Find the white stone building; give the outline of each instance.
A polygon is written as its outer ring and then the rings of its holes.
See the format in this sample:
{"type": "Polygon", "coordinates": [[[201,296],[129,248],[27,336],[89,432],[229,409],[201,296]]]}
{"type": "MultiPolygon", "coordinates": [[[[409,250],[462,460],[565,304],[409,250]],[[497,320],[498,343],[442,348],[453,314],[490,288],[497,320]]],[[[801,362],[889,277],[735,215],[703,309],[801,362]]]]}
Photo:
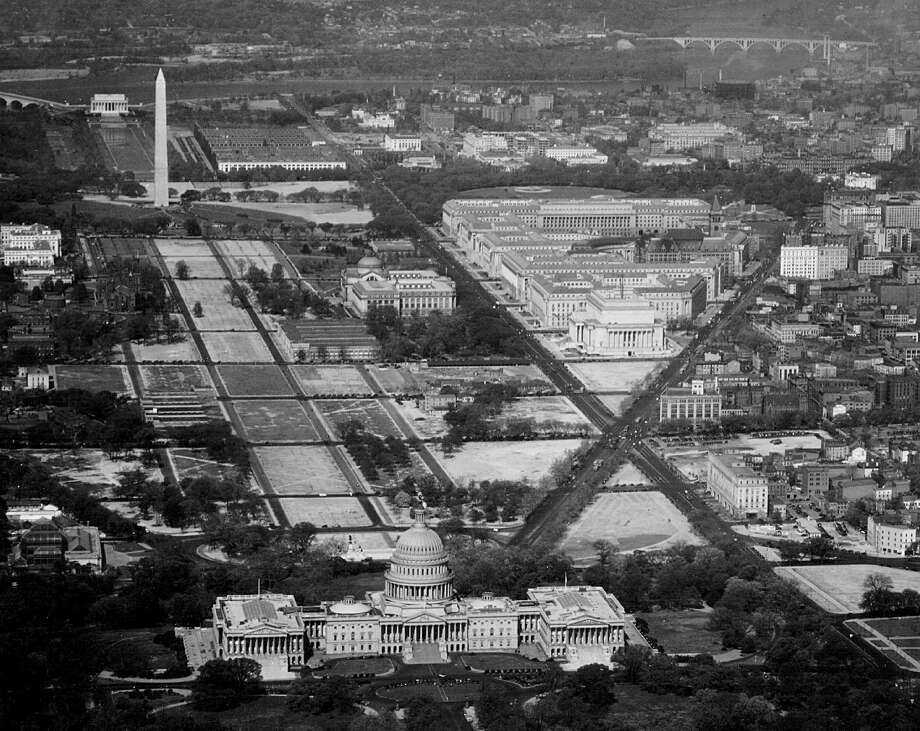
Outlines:
{"type": "Polygon", "coordinates": [[[37,244],[43,242],[47,243],[53,256],[61,256],[61,231],[37,223],[32,225],[10,224],[0,225],[0,248],[5,252],[9,250],[16,250],[29,251],[37,244]]]}
{"type": "Polygon", "coordinates": [[[569,165],[605,165],[608,161],[608,156],[591,147],[574,145],[572,146],[554,146],[546,149],[544,156],[549,159],[564,162],[569,165]]]}
{"type": "Polygon", "coordinates": [[[605,298],[593,291],[587,298],[585,309],[571,314],[569,320],[569,338],[578,349],[586,354],[633,357],[661,355],[667,352],[664,322],[656,318],[656,309],[649,302],[642,300],[621,300],[605,298]]]}
{"type": "Polygon", "coordinates": [[[768,517],[768,479],[763,475],[755,472],[742,461],[731,455],[710,452],[708,456],[708,466],[707,489],[714,496],[721,506],[735,518],[741,519],[764,518],[768,517]]]}
{"type": "Polygon", "coordinates": [[[273,594],[219,596],[212,610],[212,627],[176,631],[196,651],[187,653],[191,664],[202,664],[210,658],[198,648],[210,647],[217,658],[249,657],[261,663],[265,678],[293,677],[312,654],[321,658],[396,655],[411,663],[444,663],[449,653],[492,652],[523,653],[532,656],[555,659],[573,667],[592,662],[610,663],[610,655],[629,644],[646,644],[618,600],[597,586],[549,586],[530,589],[526,600],[515,600],[486,593],[476,598],[460,598],[453,588],[453,576],[440,536],[419,520],[398,539],[385,578],[384,591],[369,592],[362,601],[350,596],[340,601],[325,601],[316,606],[297,606],[292,596],[273,594]]]}
{"type": "Polygon", "coordinates": [[[384,150],[388,152],[420,152],[422,147],[421,142],[421,137],[416,134],[388,134],[384,135],[384,150]]]}
{"type": "Polygon", "coordinates": [[[90,114],[105,117],[115,117],[128,114],[129,110],[128,105],[128,101],[126,95],[119,93],[97,93],[92,96],[90,102],[90,114]]]}
{"type": "Polygon", "coordinates": [[[400,315],[425,315],[435,312],[451,314],[456,306],[456,285],[451,279],[431,270],[385,269],[380,259],[372,256],[367,256],[358,261],[356,265],[343,270],[341,280],[341,291],[345,305],[364,318],[372,308],[382,306],[393,306],[400,315]]]}
{"type": "Polygon", "coordinates": [[[920,532],[917,527],[905,524],[899,521],[889,521],[877,516],[869,516],[867,523],[867,542],[880,554],[893,554],[903,556],[920,540],[920,532]]]}
{"type": "Polygon", "coordinates": [[[684,124],[678,123],[663,123],[655,125],[648,133],[649,140],[661,142],[665,150],[683,151],[697,148],[726,136],[735,136],[739,134],[737,130],[718,122],[684,124]]]}
{"type": "Polygon", "coordinates": [[[659,399],[659,422],[676,421],[690,421],[694,427],[700,425],[718,423],[721,419],[721,396],[718,392],[712,393],[705,393],[703,381],[694,380],[689,387],[671,387],[664,390],[659,399]]]}
{"type": "Polygon", "coordinates": [[[824,280],[833,279],[838,271],[847,269],[849,254],[848,246],[842,245],[817,246],[809,245],[782,245],[781,251],[780,276],[790,278],[812,280],[824,280]]]}

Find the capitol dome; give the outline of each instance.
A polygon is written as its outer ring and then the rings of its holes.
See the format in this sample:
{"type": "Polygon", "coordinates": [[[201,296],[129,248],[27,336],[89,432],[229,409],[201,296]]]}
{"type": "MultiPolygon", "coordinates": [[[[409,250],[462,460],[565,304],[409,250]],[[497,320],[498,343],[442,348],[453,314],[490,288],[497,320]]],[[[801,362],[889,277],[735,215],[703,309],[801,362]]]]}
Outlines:
{"type": "Polygon", "coordinates": [[[449,568],[447,554],[440,537],[418,517],[413,525],[399,537],[391,558],[391,562],[385,576],[386,584],[385,594],[390,600],[401,601],[439,602],[448,600],[453,596],[452,573],[449,568]]]}

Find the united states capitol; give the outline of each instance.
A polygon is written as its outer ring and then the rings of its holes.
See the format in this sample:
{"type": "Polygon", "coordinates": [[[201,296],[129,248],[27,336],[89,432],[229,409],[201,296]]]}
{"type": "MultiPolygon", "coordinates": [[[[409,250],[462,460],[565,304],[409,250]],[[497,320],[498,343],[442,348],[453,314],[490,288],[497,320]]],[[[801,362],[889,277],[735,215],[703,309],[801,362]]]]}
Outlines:
{"type": "Polygon", "coordinates": [[[407,663],[446,663],[450,653],[503,652],[521,654],[534,659],[554,659],[568,669],[591,663],[611,664],[611,656],[628,644],[647,644],[618,600],[601,588],[590,586],[543,586],[528,589],[527,599],[517,600],[485,593],[479,597],[460,597],[454,589],[447,553],[438,534],[417,517],[415,523],[399,537],[386,572],[384,591],[368,592],[362,601],[351,596],[313,606],[299,606],[292,595],[265,593],[217,597],[212,609],[211,626],[191,629],[177,628],[177,634],[183,639],[190,665],[196,667],[211,659],[250,658],[260,663],[264,679],[285,679],[306,666],[327,659],[374,656],[397,656],[407,663]]]}

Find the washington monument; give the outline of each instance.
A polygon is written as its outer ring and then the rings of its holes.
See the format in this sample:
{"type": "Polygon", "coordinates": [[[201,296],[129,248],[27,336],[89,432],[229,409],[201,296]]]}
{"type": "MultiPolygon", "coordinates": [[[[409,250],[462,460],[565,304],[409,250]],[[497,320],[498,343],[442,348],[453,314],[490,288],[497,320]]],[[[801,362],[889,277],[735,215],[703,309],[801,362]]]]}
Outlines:
{"type": "Polygon", "coordinates": [[[168,206],[168,177],[167,144],[166,99],[166,83],[162,69],[160,69],[157,76],[155,86],[155,138],[154,161],[154,203],[156,207],[164,208],[168,206]]]}

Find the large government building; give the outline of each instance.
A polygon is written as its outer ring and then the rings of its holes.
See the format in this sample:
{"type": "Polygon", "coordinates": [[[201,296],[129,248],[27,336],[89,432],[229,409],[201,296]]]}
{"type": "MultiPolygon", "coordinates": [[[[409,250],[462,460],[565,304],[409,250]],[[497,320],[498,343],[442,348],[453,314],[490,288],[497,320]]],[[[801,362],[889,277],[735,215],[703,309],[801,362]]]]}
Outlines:
{"type": "Polygon", "coordinates": [[[447,661],[448,653],[497,652],[519,653],[542,659],[555,659],[571,667],[592,662],[609,663],[612,654],[629,643],[646,644],[617,599],[597,586],[551,586],[530,589],[526,600],[515,600],[486,593],[477,598],[462,598],[453,589],[453,577],[441,538],[420,520],[400,536],[385,575],[384,591],[369,592],[362,601],[352,597],[315,606],[298,606],[292,596],[275,594],[220,596],[213,605],[211,626],[192,630],[176,628],[184,641],[190,666],[196,667],[210,659],[246,657],[260,662],[266,679],[291,677],[311,656],[329,659],[362,656],[393,655],[411,663],[437,663],[447,661]]]}
{"type": "Polygon", "coordinates": [[[628,199],[597,195],[589,199],[458,199],[445,201],[442,211],[442,230],[456,242],[456,255],[472,268],[500,284],[508,306],[521,311],[521,319],[530,329],[569,337],[572,346],[588,355],[629,354],[641,357],[667,351],[661,334],[668,325],[694,319],[708,303],[719,301],[726,285],[743,271],[755,242],[745,232],[725,230],[723,207],[716,198],[711,204],[699,199],[628,199]],[[615,310],[616,332],[606,333],[607,317],[615,310]],[[629,322],[623,300],[630,301],[638,320],[629,322]],[[657,311],[655,324],[648,321],[643,303],[657,311]],[[589,334],[584,322],[593,320],[603,326],[589,334]],[[586,338],[574,338],[575,333],[587,333],[586,338]]]}

